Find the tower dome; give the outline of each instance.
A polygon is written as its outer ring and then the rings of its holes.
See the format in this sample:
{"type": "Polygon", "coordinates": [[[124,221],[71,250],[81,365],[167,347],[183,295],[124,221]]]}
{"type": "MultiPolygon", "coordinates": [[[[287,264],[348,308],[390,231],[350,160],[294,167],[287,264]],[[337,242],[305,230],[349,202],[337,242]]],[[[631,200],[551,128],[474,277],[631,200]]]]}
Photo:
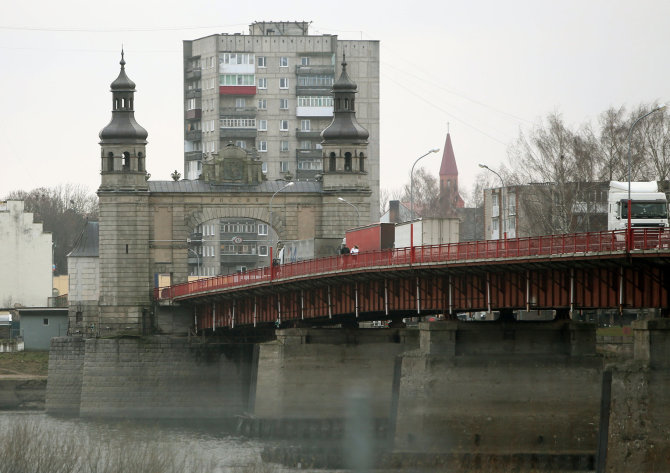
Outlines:
{"type": "Polygon", "coordinates": [[[112,118],[109,124],[100,131],[99,136],[101,140],[99,144],[122,143],[129,143],[146,144],[146,140],[148,135],[147,131],[136,122],[134,115],[134,103],[135,83],[127,77],[125,70],[125,63],[123,50],[122,49],[120,62],[121,68],[119,75],[111,84],[111,91],[113,95],[113,105],[112,118]]]}
{"type": "Polygon", "coordinates": [[[355,115],[355,95],[357,92],[357,86],[349,77],[346,70],[347,63],[345,58],[343,58],[341,75],[333,85],[332,91],[334,102],[333,120],[330,125],[322,131],[321,136],[324,142],[366,143],[370,133],[362,126],[358,122],[355,115]]]}

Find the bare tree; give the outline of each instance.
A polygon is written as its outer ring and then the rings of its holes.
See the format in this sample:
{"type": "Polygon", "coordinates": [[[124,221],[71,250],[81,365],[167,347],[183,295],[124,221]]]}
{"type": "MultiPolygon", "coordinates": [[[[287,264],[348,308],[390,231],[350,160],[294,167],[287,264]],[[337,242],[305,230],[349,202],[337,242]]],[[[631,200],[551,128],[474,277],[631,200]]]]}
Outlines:
{"type": "Polygon", "coordinates": [[[23,200],[25,204],[25,210],[34,214],[35,221],[42,222],[44,231],[52,233],[54,249],[54,262],[56,275],[67,273],[67,254],[72,250],[74,242],[88,219],[97,220],[98,207],[97,202],[97,196],[89,194],[83,187],[67,184],[49,188],[39,188],[28,191],[15,191],[7,195],[5,199],[23,200]]]}
{"type": "Polygon", "coordinates": [[[602,113],[599,118],[600,131],[598,143],[599,177],[602,181],[623,180],[627,179],[626,161],[628,124],[624,117],[625,113],[625,108],[621,107],[617,109],[611,108],[602,113]]]}
{"type": "MultiPolygon", "coordinates": [[[[419,215],[425,217],[443,217],[440,199],[440,191],[437,178],[429,173],[425,168],[420,168],[414,172],[413,198],[414,210],[415,215],[419,215]]],[[[401,201],[410,202],[410,183],[407,183],[404,187],[401,201]]]]}
{"type": "MultiPolygon", "coordinates": [[[[670,120],[664,110],[652,114],[638,123],[632,134],[636,139],[637,145],[636,167],[642,180],[653,180],[666,181],[670,176],[670,120]]],[[[633,112],[632,120],[642,116],[659,105],[653,104],[649,106],[642,106],[633,112]]],[[[633,155],[630,160],[633,161],[633,155]]]]}

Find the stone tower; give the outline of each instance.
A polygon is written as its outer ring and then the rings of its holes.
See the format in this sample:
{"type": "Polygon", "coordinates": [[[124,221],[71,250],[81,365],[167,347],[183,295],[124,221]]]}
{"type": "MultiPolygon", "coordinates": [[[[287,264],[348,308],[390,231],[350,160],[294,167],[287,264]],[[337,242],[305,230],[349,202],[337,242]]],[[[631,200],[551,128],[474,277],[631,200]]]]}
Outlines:
{"type": "Polygon", "coordinates": [[[357,86],[349,77],[346,70],[346,59],[343,59],[341,76],[334,84],[332,91],[334,104],[333,117],[331,124],[322,131],[323,181],[323,191],[342,189],[369,188],[366,167],[368,138],[370,133],[357,122],[355,111],[355,96],[357,92],[357,86]]]}
{"type": "Polygon", "coordinates": [[[101,149],[101,184],[98,191],[99,203],[99,255],[100,277],[99,316],[97,332],[101,334],[128,332],[135,333],[146,331],[151,302],[149,241],[150,237],[149,193],[146,168],[146,157],[147,131],[136,122],[134,115],[134,103],[135,83],[126,76],[124,55],[122,50],[120,63],[121,67],[119,75],[111,84],[113,99],[112,120],[99,134],[101,149]]]}

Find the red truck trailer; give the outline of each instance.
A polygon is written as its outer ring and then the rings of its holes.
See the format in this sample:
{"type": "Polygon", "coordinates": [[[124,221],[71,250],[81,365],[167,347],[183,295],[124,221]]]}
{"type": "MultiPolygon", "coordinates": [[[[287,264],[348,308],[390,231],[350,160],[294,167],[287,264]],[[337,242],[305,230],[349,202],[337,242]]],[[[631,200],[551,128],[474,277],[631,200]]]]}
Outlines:
{"type": "Polygon", "coordinates": [[[354,228],[346,231],[345,237],[347,245],[350,249],[357,245],[360,252],[369,251],[384,249],[390,249],[394,247],[395,233],[395,223],[375,223],[366,226],[354,228]]]}

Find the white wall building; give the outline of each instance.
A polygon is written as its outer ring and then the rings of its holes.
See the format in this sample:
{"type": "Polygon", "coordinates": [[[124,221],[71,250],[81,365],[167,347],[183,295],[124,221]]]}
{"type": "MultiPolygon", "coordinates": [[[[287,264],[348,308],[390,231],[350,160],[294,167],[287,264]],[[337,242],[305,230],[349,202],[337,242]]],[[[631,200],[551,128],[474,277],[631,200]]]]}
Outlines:
{"type": "Polygon", "coordinates": [[[27,307],[47,307],[48,299],[52,294],[52,234],[44,232],[42,224],[33,222],[33,214],[24,212],[24,201],[11,201],[0,202],[0,269],[0,308],[12,308],[17,304],[27,307]]]}

